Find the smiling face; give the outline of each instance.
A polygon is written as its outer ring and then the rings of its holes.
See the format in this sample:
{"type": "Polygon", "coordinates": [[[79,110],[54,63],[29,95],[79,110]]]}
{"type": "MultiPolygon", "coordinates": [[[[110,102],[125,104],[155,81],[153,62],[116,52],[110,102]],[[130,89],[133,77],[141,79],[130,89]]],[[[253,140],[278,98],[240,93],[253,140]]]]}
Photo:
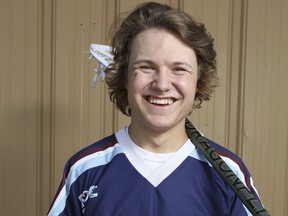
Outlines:
{"type": "Polygon", "coordinates": [[[129,59],[127,84],[128,100],[131,111],[131,124],[130,128],[135,131],[149,131],[162,132],[171,130],[185,132],[184,127],[184,120],[191,110],[194,100],[197,82],[197,62],[195,52],[189,46],[185,44],[172,34],[162,29],[152,28],[139,33],[132,42],[129,59]]]}

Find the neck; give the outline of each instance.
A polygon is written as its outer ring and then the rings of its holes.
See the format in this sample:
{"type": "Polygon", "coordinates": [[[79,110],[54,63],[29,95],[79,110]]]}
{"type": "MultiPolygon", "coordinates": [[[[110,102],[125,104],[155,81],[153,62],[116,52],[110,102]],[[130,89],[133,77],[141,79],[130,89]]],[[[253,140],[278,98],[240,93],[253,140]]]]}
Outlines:
{"type": "Polygon", "coordinates": [[[165,153],[174,152],[178,150],[187,140],[188,138],[185,129],[185,125],[183,120],[178,126],[168,130],[156,130],[148,128],[145,128],[133,125],[133,121],[131,124],[129,128],[129,135],[135,144],[136,144],[142,148],[152,152],[161,153],[165,153]]]}

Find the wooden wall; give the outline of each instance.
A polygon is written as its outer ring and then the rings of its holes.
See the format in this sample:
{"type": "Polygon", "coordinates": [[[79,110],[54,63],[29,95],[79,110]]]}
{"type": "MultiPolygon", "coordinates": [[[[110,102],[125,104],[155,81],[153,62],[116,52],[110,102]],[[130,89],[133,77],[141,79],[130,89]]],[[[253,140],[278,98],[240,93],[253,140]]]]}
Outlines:
{"type": "MultiPolygon", "coordinates": [[[[142,1],[119,0],[0,0],[0,165],[0,211],[3,216],[13,215],[34,216],[45,215],[61,178],[64,163],[74,152],[129,123],[129,119],[118,112],[111,103],[104,83],[98,83],[96,88],[89,88],[97,62],[88,59],[89,55],[82,51],[88,51],[90,43],[109,43],[108,30],[114,19],[119,13],[129,10],[142,1]]],[[[272,215],[283,216],[288,215],[288,73],[288,0],[163,0],[158,2],[167,3],[175,7],[181,8],[196,18],[204,22],[215,39],[220,84],[211,101],[204,103],[202,108],[193,112],[191,119],[204,134],[225,146],[241,156],[250,170],[263,201],[272,215]]]]}

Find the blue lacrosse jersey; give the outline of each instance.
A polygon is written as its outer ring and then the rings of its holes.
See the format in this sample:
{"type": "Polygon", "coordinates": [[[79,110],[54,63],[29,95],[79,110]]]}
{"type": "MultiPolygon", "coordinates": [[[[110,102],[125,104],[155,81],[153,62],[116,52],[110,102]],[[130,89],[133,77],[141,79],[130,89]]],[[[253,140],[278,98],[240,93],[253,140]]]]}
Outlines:
{"type": "MultiPolygon", "coordinates": [[[[225,182],[197,148],[193,148],[183,159],[179,161],[171,171],[165,172],[169,169],[170,165],[163,169],[166,176],[158,181],[151,181],[141,174],[133,165],[123,150],[123,143],[127,140],[120,138],[125,136],[124,128],[116,133],[97,142],[83,149],[70,158],[66,164],[62,180],[48,214],[50,216],[62,215],[69,216],[79,215],[96,216],[214,216],[243,216],[251,215],[229,186],[225,182]]],[[[229,166],[257,198],[258,196],[256,190],[253,185],[252,179],[247,169],[241,159],[236,155],[225,148],[209,140],[209,144],[212,145],[229,166]]]]}

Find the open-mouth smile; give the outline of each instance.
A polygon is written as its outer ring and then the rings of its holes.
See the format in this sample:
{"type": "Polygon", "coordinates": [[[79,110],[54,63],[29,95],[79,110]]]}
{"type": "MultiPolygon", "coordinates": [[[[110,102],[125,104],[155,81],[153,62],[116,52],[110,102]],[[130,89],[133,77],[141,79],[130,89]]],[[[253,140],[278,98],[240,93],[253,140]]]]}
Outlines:
{"type": "Polygon", "coordinates": [[[176,101],[176,99],[174,98],[169,97],[167,98],[160,98],[149,96],[147,96],[146,99],[149,103],[157,105],[170,105],[176,101]]]}

